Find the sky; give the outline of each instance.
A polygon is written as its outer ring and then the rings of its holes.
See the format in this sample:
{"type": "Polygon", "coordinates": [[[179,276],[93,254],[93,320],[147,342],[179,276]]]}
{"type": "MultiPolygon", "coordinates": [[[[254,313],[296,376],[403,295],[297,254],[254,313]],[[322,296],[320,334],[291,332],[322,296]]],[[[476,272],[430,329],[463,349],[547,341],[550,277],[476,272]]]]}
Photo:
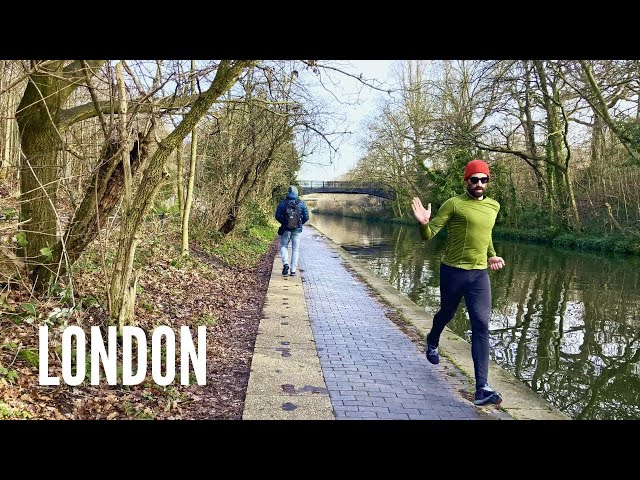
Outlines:
{"type": "MultiPolygon", "coordinates": [[[[341,130],[353,132],[345,135],[337,147],[338,151],[334,154],[334,158],[330,159],[328,150],[320,151],[304,159],[302,167],[298,174],[298,180],[315,180],[324,181],[336,179],[355,165],[359,157],[364,153],[357,145],[358,133],[363,127],[362,122],[375,111],[376,99],[383,98],[386,94],[377,90],[362,86],[361,82],[345,75],[331,73],[331,79],[340,84],[329,86],[332,94],[323,89],[317,88],[316,93],[329,103],[329,107],[345,115],[345,122],[340,125],[341,130]],[[339,99],[347,99],[349,104],[340,103],[339,99]]],[[[364,78],[377,80],[390,86],[391,65],[398,60],[350,60],[341,62],[347,71],[356,75],[362,74],[364,78]]]]}

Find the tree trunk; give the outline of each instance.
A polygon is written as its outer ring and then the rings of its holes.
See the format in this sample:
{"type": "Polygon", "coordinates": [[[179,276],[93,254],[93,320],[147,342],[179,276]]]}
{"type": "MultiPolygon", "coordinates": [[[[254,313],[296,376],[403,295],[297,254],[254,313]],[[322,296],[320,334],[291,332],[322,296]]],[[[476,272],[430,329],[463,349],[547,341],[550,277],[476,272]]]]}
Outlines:
{"type": "Polygon", "coordinates": [[[595,173],[600,173],[603,169],[603,158],[605,145],[604,124],[601,118],[594,109],[594,115],[591,140],[591,162],[590,169],[595,173]]]}
{"type": "MultiPolygon", "coordinates": [[[[7,104],[0,107],[0,115],[2,116],[2,120],[1,124],[3,125],[2,134],[3,141],[2,148],[2,155],[0,158],[0,185],[2,185],[6,179],[11,161],[12,148],[11,148],[13,132],[13,128],[14,121],[10,118],[13,114],[13,91],[9,90],[2,95],[7,104]]],[[[0,79],[0,91],[4,86],[3,79],[0,79]]]]}
{"type": "MultiPolygon", "coordinates": [[[[188,182],[183,218],[182,227],[182,256],[186,258],[189,254],[189,223],[191,206],[192,206],[197,154],[197,143],[198,139],[197,134],[197,123],[192,130],[191,148],[190,155],[190,164],[188,182]]],[[[195,61],[192,60],[191,65],[192,78],[191,85],[191,93],[195,94],[195,78],[194,74],[195,68],[195,61]]]]}
{"type": "Polygon", "coordinates": [[[41,256],[41,249],[55,244],[57,240],[57,227],[55,207],[58,183],[57,155],[61,145],[61,139],[54,120],[60,107],[60,99],[56,92],[58,82],[52,74],[32,75],[18,108],[16,115],[21,134],[21,143],[22,153],[20,165],[21,220],[29,222],[23,227],[28,243],[21,252],[28,266],[40,265],[33,269],[32,278],[39,290],[44,286],[49,276],[41,271],[54,266],[49,262],[43,262],[41,256]]]}
{"type": "Polygon", "coordinates": [[[636,148],[633,141],[616,123],[609,113],[609,108],[595,79],[591,67],[587,61],[579,61],[586,79],[586,82],[593,96],[591,104],[595,111],[600,115],[602,119],[609,128],[618,138],[631,156],[635,163],[640,164],[640,153],[636,148]]]}
{"type": "MultiPolygon", "coordinates": [[[[562,134],[559,123],[557,108],[555,103],[557,92],[554,83],[548,80],[542,61],[535,61],[534,64],[536,68],[540,82],[540,87],[543,94],[543,101],[546,115],[548,140],[547,143],[547,158],[552,162],[558,164],[563,164],[562,134]]],[[[550,196],[552,196],[555,204],[561,207],[565,204],[563,192],[565,183],[564,180],[564,173],[555,165],[547,163],[548,182],[550,187],[550,196]]]]}
{"type": "Polygon", "coordinates": [[[121,156],[121,161],[123,165],[124,179],[124,208],[125,216],[128,216],[131,208],[132,194],[132,175],[130,158],[126,148],[128,144],[129,139],[127,123],[127,110],[128,106],[126,96],[126,92],[122,70],[122,63],[121,61],[116,64],[116,77],[118,89],[119,103],[119,113],[117,127],[119,137],[121,156]]]}
{"type": "MultiPolygon", "coordinates": [[[[100,60],[87,62],[74,61],[65,67],[63,61],[52,61],[37,65],[37,72],[29,75],[27,85],[17,110],[16,117],[19,129],[22,154],[20,164],[21,220],[30,220],[23,228],[28,245],[21,251],[29,266],[34,266],[31,275],[36,289],[41,290],[48,284],[55,264],[41,255],[41,249],[57,244],[57,215],[55,209],[59,179],[57,156],[62,144],[62,135],[68,124],[64,124],[60,119],[63,104],[87,76],[84,71],[85,66],[98,68],[105,62],[100,60]]],[[[37,62],[33,61],[32,66],[36,66],[37,62]]]]}
{"type": "Polygon", "coordinates": [[[184,218],[184,177],[183,162],[182,158],[183,146],[180,141],[176,149],[177,175],[176,183],[177,187],[177,199],[180,217],[180,224],[182,225],[184,218]]]}
{"type": "MultiPolygon", "coordinates": [[[[196,100],[191,109],[183,118],[182,122],[159,144],[158,148],[150,160],[142,178],[133,203],[137,207],[132,212],[126,224],[121,227],[125,232],[125,240],[123,244],[119,245],[114,262],[116,269],[123,271],[130,271],[135,253],[137,240],[136,236],[146,216],[163,181],[163,169],[170,154],[177,146],[196,125],[219,96],[231,88],[244,68],[250,65],[253,61],[243,60],[231,61],[223,59],[218,67],[216,75],[210,87],[196,100]]],[[[110,314],[111,321],[119,324],[130,323],[133,311],[125,312],[129,318],[121,319],[121,310],[125,307],[122,302],[125,293],[130,287],[129,282],[131,275],[124,272],[124,276],[113,276],[110,287],[113,304],[110,314]]]]}
{"type": "MultiPolygon", "coordinates": [[[[131,245],[127,245],[127,238],[130,233],[127,228],[129,224],[128,220],[132,212],[132,172],[129,154],[124,147],[128,144],[127,107],[126,91],[122,71],[122,62],[117,62],[115,70],[119,101],[119,113],[117,127],[121,154],[120,154],[123,172],[124,189],[122,223],[119,235],[119,248],[129,248],[135,250],[138,241],[137,237],[131,245]]],[[[115,300],[110,290],[110,303],[109,308],[110,312],[114,301],[122,305],[119,313],[118,324],[118,329],[121,333],[125,320],[133,313],[136,293],[135,288],[125,288],[120,291],[122,298],[115,300]]],[[[129,286],[132,273],[134,256],[132,254],[128,259],[128,263],[124,266],[120,263],[115,263],[112,278],[121,279],[124,284],[129,286]]],[[[133,285],[137,283],[137,275],[133,285]]]]}
{"type": "Polygon", "coordinates": [[[570,208],[572,212],[574,221],[574,227],[579,230],[582,228],[581,223],[580,217],[576,202],[575,197],[574,191],[572,183],[572,179],[569,167],[567,167],[567,171],[565,172],[566,186],[569,198],[570,208]]]}
{"type": "Polygon", "coordinates": [[[182,256],[187,257],[189,254],[189,227],[190,213],[192,205],[196,165],[197,141],[197,129],[193,127],[192,134],[192,138],[190,158],[190,164],[187,189],[184,210],[182,226],[182,256]]]}
{"type": "MultiPolygon", "coordinates": [[[[532,100],[531,81],[531,74],[529,66],[529,61],[524,61],[525,77],[525,105],[524,109],[525,117],[524,127],[525,131],[525,141],[528,149],[534,157],[537,157],[537,146],[535,138],[535,122],[533,121],[531,101],[532,100]]],[[[534,166],[533,170],[536,178],[539,193],[542,199],[543,198],[547,197],[544,182],[540,173],[544,163],[540,160],[533,160],[532,162],[534,166]]]]}
{"type": "MultiPolygon", "coordinates": [[[[120,152],[120,144],[114,140],[107,148],[99,168],[96,172],[80,206],[75,213],[64,235],[67,258],[67,262],[61,265],[60,274],[66,273],[66,266],[75,263],[85,249],[97,236],[104,223],[122,198],[124,190],[124,169],[120,152]]],[[[132,176],[139,170],[146,160],[153,132],[151,129],[144,138],[140,138],[134,145],[129,154],[132,176]]],[[[61,241],[54,248],[54,262],[58,263],[62,257],[63,250],[61,241]]]]}

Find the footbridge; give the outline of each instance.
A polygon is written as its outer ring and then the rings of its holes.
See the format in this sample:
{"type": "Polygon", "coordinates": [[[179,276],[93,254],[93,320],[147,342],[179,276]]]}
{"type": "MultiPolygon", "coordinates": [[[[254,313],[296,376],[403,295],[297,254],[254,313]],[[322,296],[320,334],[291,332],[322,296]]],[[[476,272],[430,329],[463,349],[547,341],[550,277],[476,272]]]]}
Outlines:
{"type": "Polygon", "coordinates": [[[335,181],[300,181],[298,184],[302,195],[317,193],[333,193],[356,194],[366,194],[391,200],[395,199],[395,191],[382,184],[374,182],[335,181]]]}

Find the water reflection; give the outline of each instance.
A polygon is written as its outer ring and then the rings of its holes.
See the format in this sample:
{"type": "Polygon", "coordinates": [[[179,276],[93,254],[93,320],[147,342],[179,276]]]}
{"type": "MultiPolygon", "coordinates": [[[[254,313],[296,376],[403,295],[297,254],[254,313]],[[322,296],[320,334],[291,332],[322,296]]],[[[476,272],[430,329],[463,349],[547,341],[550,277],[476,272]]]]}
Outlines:
{"type": "MultiPolygon", "coordinates": [[[[640,259],[636,257],[616,257],[557,250],[541,246],[508,242],[494,239],[494,245],[507,264],[500,272],[491,272],[493,313],[490,328],[493,359],[565,413],[576,419],[640,419],[640,259]]],[[[322,232],[345,248],[432,315],[439,309],[439,263],[444,251],[444,235],[429,242],[421,241],[417,227],[369,222],[356,219],[312,214],[311,223],[322,232]]],[[[471,332],[463,302],[449,327],[469,342],[471,332]]]]}

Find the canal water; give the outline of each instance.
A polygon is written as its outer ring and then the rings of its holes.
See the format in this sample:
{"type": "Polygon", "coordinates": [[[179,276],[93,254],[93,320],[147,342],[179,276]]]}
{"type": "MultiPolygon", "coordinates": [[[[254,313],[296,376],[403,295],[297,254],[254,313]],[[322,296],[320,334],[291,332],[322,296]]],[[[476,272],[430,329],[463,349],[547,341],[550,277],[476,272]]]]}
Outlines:
{"type": "MultiPolygon", "coordinates": [[[[491,358],[557,408],[575,419],[640,419],[640,258],[586,253],[494,239],[497,254],[505,259],[506,266],[498,272],[490,271],[493,310],[490,326],[491,358]]],[[[357,258],[432,315],[439,309],[439,267],[446,239],[442,232],[430,242],[421,241],[417,226],[374,222],[352,218],[312,214],[310,223],[357,258]]],[[[471,331],[463,300],[449,328],[469,342],[471,331]]]]}

